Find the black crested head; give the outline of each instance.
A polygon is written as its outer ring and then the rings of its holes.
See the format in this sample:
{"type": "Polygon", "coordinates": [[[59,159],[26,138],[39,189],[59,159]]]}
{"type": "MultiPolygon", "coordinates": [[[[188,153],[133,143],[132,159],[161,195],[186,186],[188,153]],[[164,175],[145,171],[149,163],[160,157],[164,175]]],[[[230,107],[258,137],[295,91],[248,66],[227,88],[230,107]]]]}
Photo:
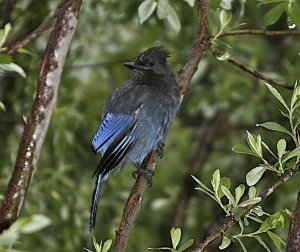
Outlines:
{"type": "Polygon", "coordinates": [[[169,73],[170,70],[167,64],[167,57],[169,57],[169,53],[162,47],[164,46],[160,46],[156,47],[152,47],[143,52],[139,55],[136,58],[134,62],[128,62],[124,63],[125,66],[133,70],[135,70],[143,74],[143,75],[148,74],[156,74],[161,75],[169,73]]]}

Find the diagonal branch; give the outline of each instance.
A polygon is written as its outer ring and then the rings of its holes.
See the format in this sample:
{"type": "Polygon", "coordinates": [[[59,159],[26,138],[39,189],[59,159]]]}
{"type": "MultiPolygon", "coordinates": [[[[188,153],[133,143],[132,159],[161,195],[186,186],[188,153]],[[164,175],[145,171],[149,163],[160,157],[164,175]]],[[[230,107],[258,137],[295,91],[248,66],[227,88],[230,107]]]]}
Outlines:
{"type": "Polygon", "coordinates": [[[225,31],[221,33],[218,37],[218,38],[227,36],[246,35],[254,35],[273,36],[278,36],[295,35],[300,35],[300,31],[292,30],[285,31],[287,30],[279,31],[273,31],[254,29],[246,29],[244,30],[239,30],[225,31]]]}
{"type": "MultiPolygon", "coordinates": [[[[201,242],[195,245],[194,250],[193,248],[192,252],[203,252],[206,247],[211,243],[219,238],[223,236],[224,232],[236,223],[236,219],[243,218],[246,214],[250,212],[250,210],[259,205],[261,202],[258,203],[253,205],[249,205],[242,210],[235,219],[232,217],[228,217],[225,222],[225,223],[219,226],[212,234],[207,237],[201,242]]],[[[264,200],[274,192],[282,186],[297,172],[299,168],[297,166],[297,169],[291,169],[286,172],[283,176],[267,189],[260,194],[261,200],[262,201],[264,200]]]]}
{"type": "MultiPolygon", "coordinates": [[[[177,79],[178,84],[182,87],[182,99],[186,91],[187,86],[192,77],[197,69],[199,63],[205,51],[209,48],[210,44],[210,36],[208,32],[208,20],[209,4],[209,0],[199,0],[199,24],[198,22],[199,35],[187,59],[187,61],[183,68],[178,72],[177,79]]],[[[119,229],[116,232],[116,241],[112,252],[122,252],[126,250],[130,235],[136,222],[137,217],[140,209],[144,194],[147,188],[147,182],[145,178],[141,176],[136,180],[126,204],[121,221],[119,229]]],[[[155,152],[149,154],[149,155],[143,163],[150,170],[154,171],[156,162],[157,156],[155,152]]]]}
{"type": "Polygon", "coordinates": [[[18,218],[28,190],[32,176],[36,168],[40,153],[45,137],[56,103],[58,88],[64,63],[75,29],[77,25],[80,8],[82,0],[74,0],[70,6],[63,8],[57,17],[57,21],[51,34],[45,51],[40,70],[36,94],[32,108],[31,114],[26,120],[12,176],[7,187],[0,211],[0,233],[6,229],[18,218]]]}
{"type": "MultiPolygon", "coordinates": [[[[257,71],[258,70],[253,69],[246,65],[233,58],[230,57],[226,59],[226,61],[234,65],[253,76],[258,79],[260,79],[270,84],[283,87],[287,89],[293,90],[291,89],[295,88],[287,83],[276,80],[266,76],[257,71]]],[[[215,48],[210,48],[210,50],[215,56],[220,57],[224,55],[225,53],[215,48]]]]}

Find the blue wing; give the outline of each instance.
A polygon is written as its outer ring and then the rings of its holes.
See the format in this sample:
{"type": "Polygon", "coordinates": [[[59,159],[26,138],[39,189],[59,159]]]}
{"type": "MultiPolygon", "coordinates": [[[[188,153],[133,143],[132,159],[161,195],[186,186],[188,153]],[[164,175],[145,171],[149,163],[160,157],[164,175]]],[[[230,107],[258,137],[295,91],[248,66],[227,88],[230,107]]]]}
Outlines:
{"type": "Polygon", "coordinates": [[[90,209],[90,230],[94,229],[96,218],[96,214],[99,196],[103,180],[106,180],[109,174],[114,168],[120,164],[128,152],[132,147],[136,140],[136,121],[135,117],[128,115],[120,115],[109,113],[105,117],[103,121],[97,131],[92,141],[92,147],[95,153],[100,152],[102,157],[93,175],[97,175],[97,178],[93,195],[92,203],[90,209]]]}
{"type": "Polygon", "coordinates": [[[103,155],[107,149],[115,139],[119,137],[119,135],[128,130],[135,122],[135,118],[129,115],[118,115],[110,113],[108,113],[99,127],[92,141],[92,148],[95,153],[99,152],[103,155]]]}
{"type": "Polygon", "coordinates": [[[136,120],[134,116],[128,115],[119,115],[111,113],[108,113],[105,117],[98,130],[92,142],[92,147],[95,152],[101,152],[102,158],[95,171],[93,175],[100,174],[104,177],[121,162],[131,148],[134,143],[136,139],[135,131],[136,127],[136,120]]]}

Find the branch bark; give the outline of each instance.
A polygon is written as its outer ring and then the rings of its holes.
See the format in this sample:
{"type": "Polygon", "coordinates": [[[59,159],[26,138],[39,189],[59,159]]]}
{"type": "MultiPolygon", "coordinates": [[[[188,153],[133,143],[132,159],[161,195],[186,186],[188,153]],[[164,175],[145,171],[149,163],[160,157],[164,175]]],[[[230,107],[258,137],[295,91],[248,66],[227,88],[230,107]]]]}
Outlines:
{"type": "MultiPolygon", "coordinates": [[[[267,189],[260,194],[261,200],[259,203],[245,207],[238,215],[236,219],[241,218],[242,218],[252,209],[257,206],[261,204],[261,202],[282,186],[297,172],[299,168],[295,169],[291,169],[286,172],[283,176],[267,189]]],[[[236,223],[236,221],[233,217],[229,217],[225,220],[224,224],[220,225],[212,234],[208,236],[201,242],[195,245],[194,250],[193,248],[192,252],[203,252],[206,247],[214,241],[223,236],[224,232],[236,223]]]]}
{"type": "Polygon", "coordinates": [[[227,36],[246,35],[255,35],[272,36],[277,36],[296,35],[300,35],[300,31],[288,30],[290,31],[273,31],[254,29],[247,29],[243,30],[239,30],[225,31],[221,33],[218,37],[218,38],[227,36]]]}
{"type": "Polygon", "coordinates": [[[7,187],[0,211],[0,233],[7,228],[18,218],[25,199],[26,194],[28,190],[32,176],[36,168],[40,153],[45,137],[55,106],[57,97],[57,93],[65,59],[76,27],[78,22],[80,8],[82,0],[74,0],[71,5],[67,6],[58,14],[56,23],[48,42],[41,65],[38,81],[35,99],[32,108],[31,115],[26,118],[26,120],[12,176],[7,187]]]}
{"type": "MultiPolygon", "coordinates": [[[[177,83],[181,86],[182,90],[182,98],[183,98],[188,84],[198,67],[198,65],[205,51],[209,48],[210,44],[210,36],[208,32],[208,20],[209,4],[209,0],[199,0],[199,21],[198,25],[199,33],[198,37],[187,59],[187,61],[182,69],[180,69],[177,75],[177,83]]],[[[116,241],[114,245],[113,252],[122,252],[126,250],[130,235],[132,231],[136,221],[141,205],[143,197],[147,187],[147,182],[145,178],[141,176],[136,180],[126,204],[121,221],[119,229],[116,232],[116,241]]],[[[154,152],[149,155],[149,157],[144,161],[144,165],[149,169],[153,171],[155,170],[155,167],[157,156],[155,152],[154,152]]]]}
{"type": "Polygon", "coordinates": [[[300,251],[300,191],[299,191],[297,199],[296,208],[294,213],[292,219],[289,232],[287,246],[286,252],[296,252],[300,251]]]}
{"type": "MultiPolygon", "coordinates": [[[[246,65],[242,63],[237,60],[230,57],[231,58],[227,58],[226,61],[236,66],[242,70],[253,76],[258,79],[260,79],[270,84],[277,86],[283,87],[291,90],[295,88],[287,83],[276,80],[266,76],[257,71],[258,70],[253,69],[246,65]]],[[[224,55],[224,52],[221,51],[215,48],[210,48],[210,50],[215,56],[219,57],[224,55]]]]}

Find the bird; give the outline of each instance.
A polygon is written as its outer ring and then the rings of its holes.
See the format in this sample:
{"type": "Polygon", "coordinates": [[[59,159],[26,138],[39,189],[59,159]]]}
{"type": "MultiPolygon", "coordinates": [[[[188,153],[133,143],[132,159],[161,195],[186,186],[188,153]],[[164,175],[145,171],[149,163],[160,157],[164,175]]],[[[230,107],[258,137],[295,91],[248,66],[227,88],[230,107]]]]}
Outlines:
{"type": "Polygon", "coordinates": [[[138,168],[134,175],[141,173],[147,177],[150,185],[152,175],[150,171],[141,167],[143,161],[148,154],[157,151],[161,156],[166,135],[179,107],[180,101],[180,88],[176,81],[175,75],[167,63],[167,58],[170,56],[163,46],[156,46],[148,49],[138,55],[133,62],[125,62],[123,65],[133,71],[132,77],[122,85],[115,90],[107,100],[104,106],[102,116],[102,121],[93,138],[92,143],[92,149],[95,154],[99,153],[102,157],[95,170],[93,175],[96,179],[90,210],[90,218],[89,227],[90,231],[95,230],[96,216],[99,197],[103,182],[108,178],[110,174],[118,171],[127,165],[131,163],[138,168]]]}

